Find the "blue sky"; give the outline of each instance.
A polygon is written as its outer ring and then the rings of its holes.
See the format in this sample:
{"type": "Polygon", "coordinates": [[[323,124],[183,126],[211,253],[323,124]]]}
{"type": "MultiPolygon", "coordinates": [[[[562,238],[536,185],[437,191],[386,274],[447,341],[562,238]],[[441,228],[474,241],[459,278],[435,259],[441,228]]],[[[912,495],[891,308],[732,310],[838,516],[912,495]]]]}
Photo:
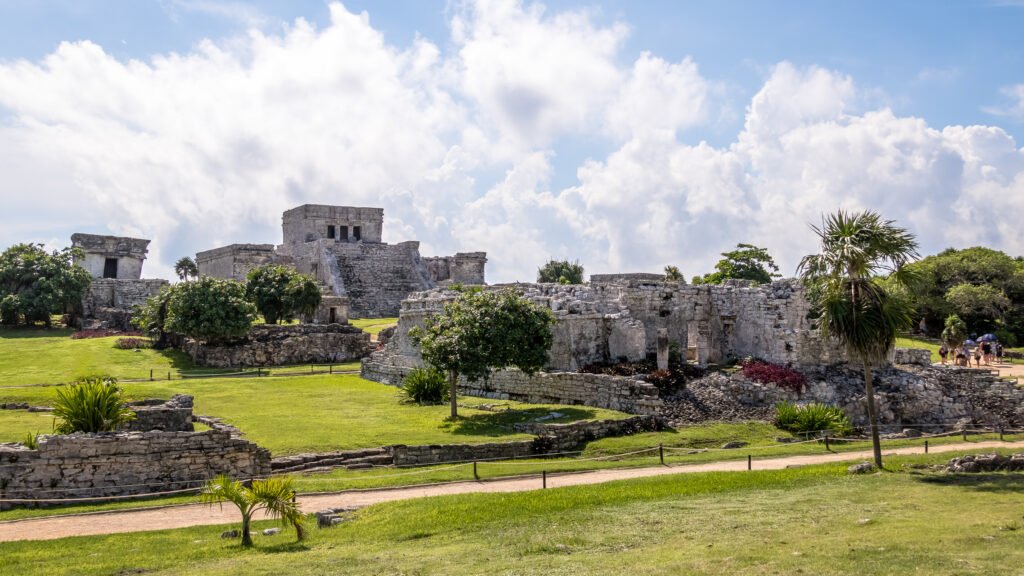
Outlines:
{"type": "MultiPolygon", "coordinates": [[[[675,262],[688,274],[702,273],[729,244],[757,240],[771,249],[785,266],[797,259],[800,245],[770,225],[749,232],[744,220],[777,210],[803,220],[836,204],[884,209],[919,226],[926,249],[985,242],[1020,254],[1021,234],[977,205],[987,195],[1017,195],[1024,120],[1024,2],[603,1],[349,2],[236,2],[212,0],[0,2],[0,90],[0,151],[35,149],[29,160],[8,160],[18,172],[0,193],[13,197],[38,182],[58,218],[39,216],[42,208],[25,198],[14,230],[0,236],[0,246],[27,239],[56,243],[77,228],[147,235],[162,243],[154,269],[164,271],[176,255],[235,241],[276,241],[276,208],[291,202],[347,199],[386,207],[392,240],[421,238],[427,252],[488,248],[495,279],[528,279],[535,256],[580,257],[593,272],[624,268],[650,270],[675,262]],[[427,42],[438,58],[424,76],[396,71],[397,88],[345,106],[406,105],[410,97],[437,114],[413,131],[428,153],[410,152],[410,173],[359,176],[337,172],[313,150],[274,168],[272,176],[238,164],[237,149],[272,150],[281,136],[240,119],[212,138],[201,159],[189,157],[173,127],[149,121],[160,114],[180,114],[201,127],[218,125],[209,106],[188,107],[197,98],[264,98],[269,88],[252,84],[258,64],[235,75],[236,85],[196,84],[197,94],[175,94],[134,118],[145,101],[124,100],[124,119],[116,106],[81,106],[80,97],[119,102],[124,84],[143,95],[159,89],[153,78],[169,56],[204,59],[204,41],[243,61],[259,43],[250,39],[257,32],[285,54],[298,43],[296,18],[314,24],[314,37],[326,45],[332,29],[347,38],[360,38],[362,28],[339,24],[338,14],[368,12],[365,29],[383,39],[380,66],[401,66],[427,42]],[[861,181],[819,168],[837,160],[810,157],[821,149],[865,163],[863,170],[894,170],[884,176],[870,173],[861,181]],[[675,108],[677,120],[657,125],[670,139],[633,129],[651,103],[675,108]],[[189,223],[203,197],[226,210],[232,224],[211,230],[209,222],[189,223]],[[122,69],[78,94],[72,84],[101,60],[122,69]],[[139,137],[161,158],[143,172],[138,159],[112,153],[111,148],[139,146],[139,137]],[[636,84],[631,105],[617,89],[640,76],[644,62],[671,87],[636,84]],[[61,72],[45,64],[62,42],[96,44],[98,52],[76,45],[61,72]],[[957,186],[936,191],[935,206],[914,196],[931,194],[903,176],[917,170],[916,182],[944,183],[954,173],[957,186]],[[196,198],[167,206],[177,186],[196,187],[196,198]],[[573,119],[572,99],[605,92],[573,119]],[[226,190],[261,178],[272,183],[261,190],[226,190]],[[617,238],[618,215],[641,231],[617,238]],[[762,163],[777,152],[794,166],[775,168],[762,163]],[[69,137],[75,146],[48,148],[48,139],[69,137]],[[658,181],[638,183],[637,173],[669,174],[658,181]],[[532,231],[528,242],[511,249],[522,229],[532,231]],[[158,223],[147,222],[147,210],[158,208],[158,223]],[[951,125],[968,127],[966,134],[943,130],[951,125]],[[785,101],[800,102],[800,110],[786,110],[785,101]],[[138,186],[163,190],[146,196],[138,186]],[[942,204],[968,207],[944,212],[942,204]],[[830,125],[845,130],[824,135],[830,125]],[[676,221],[659,219],[668,210],[676,221]]],[[[336,122],[301,126],[338,154],[360,159],[351,169],[384,167],[393,159],[353,141],[387,137],[376,129],[388,123],[356,122],[365,133],[354,135],[341,128],[353,117],[324,112],[336,122]]],[[[314,55],[329,69],[376,46],[340,39],[314,55]]],[[[297,98],[259,101],[285,118],[299,113],[297,98]]],[[[374,69],[349,71],[363,87],[383,83],[374,69]]],[[[314,103],[330,111],[333,94],[327,89],[314,103]]]]}

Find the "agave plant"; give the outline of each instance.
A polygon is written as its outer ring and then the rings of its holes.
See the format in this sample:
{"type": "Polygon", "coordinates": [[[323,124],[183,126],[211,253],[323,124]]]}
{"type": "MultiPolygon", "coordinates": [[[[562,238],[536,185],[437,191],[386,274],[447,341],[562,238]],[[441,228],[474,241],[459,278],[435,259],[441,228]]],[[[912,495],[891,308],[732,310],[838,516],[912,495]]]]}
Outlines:
{"type": "Polygon", "coordinates": [[[54,428],[58,434],[67,434],[78,432],[94,433],[114,431],[135,418],[135,414],[125,406],[122,397],[122,391],[117,385],[115,379],[108,377],[87,377],[57,390],[57,399],[53,412],[56,422],[54,428]]]}
{"type": "Polygon", "coordinates": [[[302,514],[296,503],[292,500],[295,494],[291,478],[274,477],[263,480],[254,480],[249,487],[224,475],[219,475],[206,483],[202,489],[200,496],[201,501],[210,505],[221,504],[226,501],[238,507],[242,517],[241,543],[244,548],[253,546],[250,527],[253,516],[258,512],[263,511],[272,518],[279,518],[284,523],[295,527],[298,540],[303,540],[306,534],[302,514]]]}

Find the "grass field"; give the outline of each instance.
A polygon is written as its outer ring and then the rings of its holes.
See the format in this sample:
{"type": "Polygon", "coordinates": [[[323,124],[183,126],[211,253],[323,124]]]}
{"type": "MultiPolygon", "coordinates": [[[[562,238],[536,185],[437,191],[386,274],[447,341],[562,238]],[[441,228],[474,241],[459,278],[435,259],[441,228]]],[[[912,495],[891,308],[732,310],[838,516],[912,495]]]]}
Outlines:
{"type": "MultiPolygon", "coordinates": [[[[463,417],[453,423],[445,420],[449,409],[446,405],[424,406],[401,403],[397,388],[361,379],[356,375],[260,378],[227,378],[165,381],[123,384],[128,398],[168,398],[176,392],[195,395],[195,413],[219,417],[241,429],[247,438],[272,451],[275,456],[310,451],[325,451],[395,444],[424,444],[525,439],[532,436],[513,432],[512,423],[532,420],[556,411],[564,416],[547,422],[565,422],[586,419],[613,419],[625,417],[623,413],[588,407],[539,406],[508,402],[510,412],[489,412],[465,408],[460,411],[463,417]]],[[[57,392],[54,387],[0,388],[0,402],[23,401],[43,405],[51,404],[57,392]]],[[[19,441],[29,429],[2,426],[0,437],[19,441]]],[[[481,405],[489,401],[467,397],[467,405],[481,405]]]]}
{"type": "Polygon", "coordinates": [[[298,543],[287,529],[275,537],[256,536],[256,550],[242,550],[236,542],[219,539],[221,526],[49,541],[0,544],[5,570],[13,574],[324,574],[666,574],[1015,574],[1024,560],[1024,485],[1018,476],[1000,474],[938,476],[906,473],[848,476],[844,466],[829,465],[769,472],[714,473],[655,478],[512,494],[478,494],[410,500],[373,506],[357,513],[354,520],[328,530],[314,530],[308,540],[298,543]]]}
{"type": "Polygon", "coordinates": [[[350,324],[371,334],[377,334],[385,328],[397,324],[398,318],[368,318],[366,319],[350,319],[350,324]]]}
{"type": "Polygon", "coordinates": [[[0,328],[0,385],[49,384],[69,382],[81,376],[102,374],[122,378],[147,378],[151,369],[160,374],[170,371],[185,370],[194,368],[187,356],[177,351],[158,351],[150,349],[136,351],[114,349],[115,337],[73,340],[69,336],[72,331],[64,329],[22,328],[16,329],[0,328]]]}

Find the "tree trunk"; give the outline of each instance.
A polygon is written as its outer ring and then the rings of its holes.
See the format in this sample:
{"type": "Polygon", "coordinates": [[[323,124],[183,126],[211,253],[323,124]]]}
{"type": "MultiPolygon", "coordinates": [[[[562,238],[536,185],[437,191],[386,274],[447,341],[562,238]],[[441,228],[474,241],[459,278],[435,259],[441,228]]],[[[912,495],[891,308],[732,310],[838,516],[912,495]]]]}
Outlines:
{"type": "Polygon", "coordinates": [[[874,394],[872,367],[869,362],[863,361],[864,377],[867,405],[867,409],[873,447],[874,459],[875,464],[880,470],[882,467],[882,459],[874,394]]]}
{"type": "Polygon", "coordinates": [[[250,528],[250,524],[251,520],[249,516],[243,514],[242,523],[242,541],[241,543],[243,547],[251,547],[253,544],[250,528]]]}
{"type": "Polygon", "coordinates": [[[457,391],[458,373],[453,370],[449,370],[448,377],[450,388],[450,397],[451,419],[457,419],[457,391]]]}

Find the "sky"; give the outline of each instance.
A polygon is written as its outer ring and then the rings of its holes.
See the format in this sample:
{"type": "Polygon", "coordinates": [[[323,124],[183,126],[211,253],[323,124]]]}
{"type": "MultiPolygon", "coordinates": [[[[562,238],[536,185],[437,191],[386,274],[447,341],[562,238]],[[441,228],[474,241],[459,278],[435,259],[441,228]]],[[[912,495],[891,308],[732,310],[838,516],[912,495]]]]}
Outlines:
{"type": "Polygon", "coordinates": [[[486,250],[488,281],[531,281],[548,258],[579,260],[589,273],[653,272],[675,264],[688,277],[709,272],[722,253],[743,242],[766,247],[789,276],[802,256],[819,248],[809,225],[835,209],[874,210],[915,232],[925,254],[980,244],[1024,255],[1024,80],[1024,0],[925,1],[585,1],[447,0],[241,2],[227,0],[0,0],[0,248],[25,241],[63,248],[74,231],[152,238],[145,277],[168,277],[177,258],[230,243],[280,243],[280,213],[302,203],[384,207],[384,241],[420,240],[423,256],[486,250]]]}

